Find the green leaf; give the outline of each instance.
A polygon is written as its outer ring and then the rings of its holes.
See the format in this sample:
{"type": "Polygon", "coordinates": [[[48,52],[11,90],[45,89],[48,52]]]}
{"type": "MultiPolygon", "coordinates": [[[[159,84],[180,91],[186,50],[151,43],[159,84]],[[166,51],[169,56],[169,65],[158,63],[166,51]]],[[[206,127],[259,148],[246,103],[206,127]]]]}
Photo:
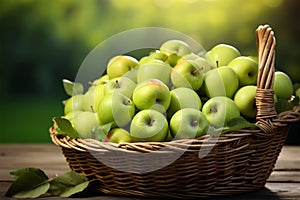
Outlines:
{"type": "Polygon", "coordinates": [[[11,177],[16,180],[16,179],[20,178],[18,177],[25,173],[31,173],[35,174],[40,177],[46,180],[48,179],[48,177],[41,169],[35,168],[22,168],[20,169],[19,169],[15,171],[10,172],[11,177]]]}
{"type": "Polygon", "coordinates": [[[100,125],[96,127],[92,130],[93,139],[95,139],[101,141],[107,136],[112,127],[114,123],[112,122],[113,123],[109,123],[102,125],[100,125]]]}
{"type": "Polygon", "coordinates": [[[60,117],[56,117],[52,119],[56,122],[57,126],[57,129],[56,129],[59,135],[63,135],[67,136],[66,135],[73,139],[78,138],[79,138],[79,136],[77,132],[73,127],[71,124],[71,122],[67,119],[60,117]]]}
{"type": "Polygon", "coordinates": [[[41,175],[40,171],[30,170],[22,170],[17,173],[16,173],[15,177],[17,177],[16,181],[11,185],[6,194],[6,196],[10,197],[21,198],[36,198],[40,196],[41,195],[46,193],[50,187],[47,176],[41,175]]]}
{"type": "Polygon", "coordinates": [[[236,117],[238,118],[234,118],[229,121],[225,126],[222,131],[222,133],[233,131],[235,131],[245,128],[256,128],[257,126],[256,124],[252,123],[251,123],[244,118],[242,117],[236,117]]]}
{"type": "Polygon", "coordinates": [[[63,174],[54,179],[50,182],[50,187],[48,192],[52,194],[53,195],[57,195],[61,197],[69,197],[74,194],[82,191],[88,186],[89,182],[87,178],[73,171],[71,171],[63,174]]]}
{"type": "Polygon", "coordinates": [[[62,80],[64,89],[67,95],[68,94],[70,96],[78,95],[83,94],[84,90],[83,85],[80,83],[73,82],[66,79],[64,79],[62,80]]]}

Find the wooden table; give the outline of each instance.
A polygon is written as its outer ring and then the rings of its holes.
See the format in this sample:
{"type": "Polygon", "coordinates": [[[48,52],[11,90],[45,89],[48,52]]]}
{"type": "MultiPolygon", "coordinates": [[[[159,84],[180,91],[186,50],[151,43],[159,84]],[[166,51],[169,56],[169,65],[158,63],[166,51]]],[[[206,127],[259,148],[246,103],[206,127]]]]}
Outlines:
{"type": "MultiPolygon", "coordinates": [[[[57,174],[61,174],[70,170],[67,165],[66,161],[59,148],[53,144],[0,144],[0,199],[5,200],[13,199],[4,196],[8,188],[12,183],[12,179],[8,173],[19,168],[30,167],[35,167],[43,169],[49,177],[53,177],[57,174]]],[[[300,146],[284,146],[284,147],[279,157],[274,171],[269,178],[265,188],[257,191],[239,195],[227,196],[218,199],[229,199],[233,200],[242,199],[300,199],[300,146]]],[[[106,200],[133,200],[144,199],[142,198],[130,198],[106,196],[97,196],[95,197],[88,197],[83,199],[95,200],[93,199],[106,200]]],[[[61,199],[57,197],[44,197],[38,199],[61,199]]],[[[74,199],[78,200],[78,198],[67,198],[71,200],[74,199]]]]}

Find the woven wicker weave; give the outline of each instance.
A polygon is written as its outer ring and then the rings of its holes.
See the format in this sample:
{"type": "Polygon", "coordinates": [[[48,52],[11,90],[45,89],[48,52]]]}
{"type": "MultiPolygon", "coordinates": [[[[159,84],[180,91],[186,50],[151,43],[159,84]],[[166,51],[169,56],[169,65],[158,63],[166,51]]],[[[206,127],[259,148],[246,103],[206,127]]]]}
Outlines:
{"type": "Polygon", "coordinates": [[[246,129],[225,133],[217,138],[206,136],[194,139],[189,139],[166,142],[147,142],[116,144],[108,142],[101,142],[91,139],[72,139],[55,134],[55,125],[49,129],[53,143],[61,147],[71,169],[83,174],[92,180],[97,179],[99,184],[95,188],[106,194],[128,196],[163,197],[190,198],[233,194],[256,190],[263,187],[272,171],[287,136],[289,125],[300,120],[300,106],[296,107],[292,110],[277,115],[274,104],[272,87],[274,81],[275,39],[274,34],[269,25],[259,26],[256,32],[259,65],[258,86],[256,97],[256,102],[258,110],[256,120],[259,128],[246,129]],[[150,161],[152,167],[157,165],[158,170],[147,169],[147,165],[150,161]],[[160,168],[158,167],[165,162],[169,162],[169,164],[160,168]]]}

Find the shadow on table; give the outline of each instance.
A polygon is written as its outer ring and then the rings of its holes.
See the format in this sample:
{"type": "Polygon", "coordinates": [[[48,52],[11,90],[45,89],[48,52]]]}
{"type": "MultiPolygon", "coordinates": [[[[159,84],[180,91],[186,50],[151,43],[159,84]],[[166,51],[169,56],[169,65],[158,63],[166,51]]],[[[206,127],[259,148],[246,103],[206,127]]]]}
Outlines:
{"type": "MultiPolygon", "coordinates": [[[[265,200],[279,200],[281,199],[278,195],[267,188],[263,188],[263,189],[258,190],[241,194],[232,195],[216,197],[199,198],[195,198],[195,199],[214,200],[265,200]]],[[[100,193],[95,194],[95,192],[92,196],[91,193],[87,192],[76,195],[72,197],[74,198],[87,198],[91,200],[95,199],[100,200],[174,200],[174,198],[153,198],[139,197],[135,197],[129,196],[130,197],[121,196],[123,197],[117,196],[112,196],[100,193]]]]}

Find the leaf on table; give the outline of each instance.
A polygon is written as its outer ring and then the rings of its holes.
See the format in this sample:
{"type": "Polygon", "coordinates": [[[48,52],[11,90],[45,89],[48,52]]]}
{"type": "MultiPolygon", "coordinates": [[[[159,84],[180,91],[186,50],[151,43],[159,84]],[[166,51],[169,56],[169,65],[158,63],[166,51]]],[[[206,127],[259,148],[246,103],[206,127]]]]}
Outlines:
{"type": "Polygon", "coordinates": [[[67,95],[68,94],[70,96],[78,95],[83,94],[84,90],[83,85],[80,83],[73,82],[69,80],[65,79],[62,80],[64,89],[67,95]]]}
{"type": "Polygon", "coordinates": [[[50,182],[50,187],[48,192],[52,194],[53,195],[57,195],[61,197],[69,197],[74,194],[83,191],[88,185],[89,184],[89,180],[84,176],[76,172],[72,171],[71,171],[63,174],[54,179],[50,182]]]}
{"type": "Polygon", "coordinates": [[[16,171],[12,173],[16,180],[10,187],[5,195],[9,197],[22,198],[36,198],[47,192],[50,186],[48,179],[48,178],[45,174],[45,173],[40,170],[35,169],[31,168],[32,169],[24,168],[26,169],[21,169],[16,171]]]}
{"type": "Polygon", "coordinates": [[[60,135],[68,136],[73,139],[79,138],[79,136],[77,132],[73,127],[70,121],[67,119],[60,117],[54,117],[53,119],[57,125],[57,134],[60,135]]]}
{"type": "Polygon", "coordinates": [[[222,131],[222,133],[230,132],[231,131],[235,131],[246,128],[256,128],[257,126],[257,125],[248,121],[244,118],[240,116],[241,117],[234,118],[230,120],[229,121],[225,126],[222,131]]]}
{"type": "Polygon", "coordinates": [[[46,181],[48,178],[48,177],[41,169],[37,168],[20,168],[22,169],[18,169],[15,171],[11,171],[10,174],[12,178],[16,180],[17,178],[18,180],[19,176],[25,173],[30,172],[28,173],[33,173],[40,177],[45,179],[46,181]]]}

